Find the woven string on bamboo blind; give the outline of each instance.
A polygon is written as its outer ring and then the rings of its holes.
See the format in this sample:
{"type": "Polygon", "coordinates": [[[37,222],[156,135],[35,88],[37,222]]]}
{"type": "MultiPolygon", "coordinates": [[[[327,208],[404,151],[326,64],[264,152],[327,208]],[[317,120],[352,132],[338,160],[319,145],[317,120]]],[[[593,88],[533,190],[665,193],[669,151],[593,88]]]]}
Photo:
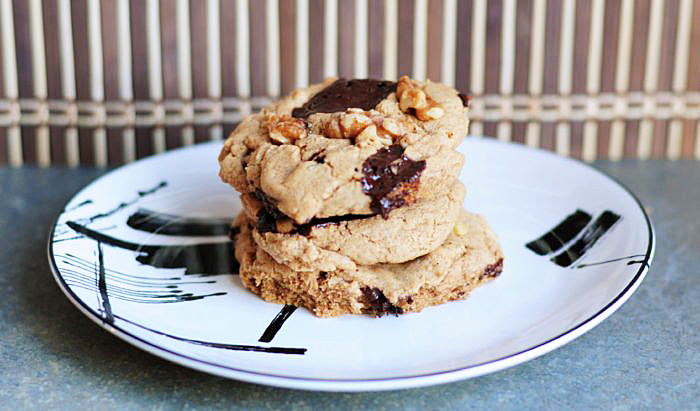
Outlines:
{"type": "Polygon", "coordinates": [[[0,164],[118,164],[176,147],[225,136],[242,117],[280,95],[330,76],[395,78],[403,74],[445,82],[473,95],[471,133],[542,147],[589,161],[600,158],[700,158],[700,0],[144,0],[0,0],[0,164]]]}

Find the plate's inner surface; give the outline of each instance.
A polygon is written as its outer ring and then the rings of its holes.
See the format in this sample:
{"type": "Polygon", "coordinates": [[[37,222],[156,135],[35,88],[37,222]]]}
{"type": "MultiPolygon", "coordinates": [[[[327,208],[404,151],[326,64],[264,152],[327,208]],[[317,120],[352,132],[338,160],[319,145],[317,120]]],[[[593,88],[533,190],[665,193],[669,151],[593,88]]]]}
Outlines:
{"type": "Polygon", "coordinates": [[[464,208],[484,214],[501,241],[505,256],[504,271],[498,279],[476,290],[467,300],[425,309],[422,313],[376,319],[360,316],[319,319],[303,309],[292,309],[264,302],[241,286],[226,231],[228,222],[240,209],[236,192],[218,180],[216,159],[219,145],[208,144],[177,151],[118,169],[88,186],[70,202],[56,224],[52,244],[53,259],[63,286],[102,322],[145,342],[150,347],[220,368],[289,377],[338,380],[408,377],[460,369],[509,356],[551,340],[594,317],[630,285],[649,255],[650,233],[646,217],[633,197],[612,180],[582,164],[518,146],[469,138],[460,148],[467,158],[461,177],[468,189],[464,208]]]}

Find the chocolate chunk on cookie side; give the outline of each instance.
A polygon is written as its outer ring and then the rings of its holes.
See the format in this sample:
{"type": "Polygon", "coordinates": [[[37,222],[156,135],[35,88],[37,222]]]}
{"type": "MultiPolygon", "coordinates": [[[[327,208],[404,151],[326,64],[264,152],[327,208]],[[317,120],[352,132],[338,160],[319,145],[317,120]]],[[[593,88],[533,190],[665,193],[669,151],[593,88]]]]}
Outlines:
{"type": "Polygon", "coordinates": [[[394,209],[413,203],[417,192],[421,174],[425,168],[426,164],[425,160],[415,161],[404,155],[404,148],[399,144],[393,144],[390,146],[379,149],[376,153],[367,158],[363,164],[362,170],[363,174],[362,183],[363,190],[371,199],[371,207],[374,212],[381,213],[384,218],[388,218],[389,212],[394,209]]]}

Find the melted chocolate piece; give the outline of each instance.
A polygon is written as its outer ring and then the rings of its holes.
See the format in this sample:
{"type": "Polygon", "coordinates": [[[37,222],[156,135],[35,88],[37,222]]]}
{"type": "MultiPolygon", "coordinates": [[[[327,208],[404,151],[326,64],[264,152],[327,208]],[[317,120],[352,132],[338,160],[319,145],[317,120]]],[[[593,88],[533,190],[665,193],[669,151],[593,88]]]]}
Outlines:
{"type": "Polygon", "coordinates": [[[322,153],[324,152],[318,152],[314,154],[308,159],[314,161],[320,164],[323,164],[325,161],[325,154],[322,153]]]}
{"type": "Polygon", "coordinates": [[[365,313],[370,314],[376,317],[380,317],[386,314],[392,314],[394,315],[403,314],[403,309],[390,303],[381,290],[377,288],[363,287],[361,290],[366,300],[366,304],[365,313]]]}
{"type": "Polygon", "coordinates": [[[285,218],[285,215],[277,208],[275,200],[266,195],[260,188],[256,188],[255,192],[255,196],[261,201],[265,210],[275,219],[285,218]]]}
{"type": "Polygon", "coordinates": [[[462,102],[464,107],[468,107],[470,103],[471,97],[463,93],[458,93],[458,95],[462,102]]]}
{"type": "Polygon", "coordinates": [[[256,229],[260,234],[268,232],[276,232],[276,220],[274,216],[268,212],[265,208],[261,208],[257,214],[256,229]]]}
{"type": "Polygon", "coordinates": [[[425,160],[415,161],[404,155],[404,148],[398,143],[381,149],[364,161],[362,169],[364,176],[362,180],[363,191],[371,198],[370,206],[373,211],[382,215],[386,220],[391,210],[413,203],[419,183],[420,176],[426,165],[425,160]]]}
{"type": "Polygon", "coordinates": [[[482,274],[481,273],[480,279],[487,277],[495,278],[501,274],[503,267],[503,260],[501,257],[496,263],[488,265],[482,274]]]}
{"type": "MultiPolygon", "coordinates": [[[[342,222],[372,217],[374,215],[358,215],[348,214],[348,215],[328,217],[329,218],[314,218],[304,224],[294,224],[294,229],[287,234],[300,234],[305,236],[309,236],[314,228],[327,226],[333,224],[338,224],[342,222]]],[[[272,232],[277,232],[276,225],[277,220],[285,216],[280,213],[278,209],[274,208],[273,213],[269,212],[267,208],[263,207],[259,211],[257,215],[256,229],[259,233],[272,232]]]]}
{"type": "Polygon", "coordinates": [[[240,228],[231,226],[228,231],[227,235],[228,237],[231,241],[235,241],[237,236],[240,232],[240,228]]]}
{"type": "Polygon", "coordinates": [[[333,224],[338,224],[345,221],[349,221],[366,218],[372,217],[372,215],[360,215],[348,214],[348,215],[328,217],[326,218],[313,218],[307,223],[300,225],[295,225],[296,232],[300,234],[305,236],[309,236],[314,228],[319,227],[324,227],[333,224]]]}
{"type": "Polygon", "coordinates": [[[256,228],[259,233],[272,232],[276,232],[276,220],[286,217],[277,207],[275,201],[268,196],[260,189],[256,187],[255,196],[262,202],[263,206],[258,212],[257,217],[256,228]]]}
{"type": "Polygon", "coordinates": [[[368,110],[372,109],[389,94],[395,91],[396,87],[396,83],[389,81],[384,81],[369,79],[355,79],[351,80],[339,79],[313,96],[310,100],[300,107],[295,108],[292,112],[292,116],[296,118],[306,118],[312,114],[319,113],[330,113],[344,111],[348,108],[360,108],[364,110],[368,110]]]}

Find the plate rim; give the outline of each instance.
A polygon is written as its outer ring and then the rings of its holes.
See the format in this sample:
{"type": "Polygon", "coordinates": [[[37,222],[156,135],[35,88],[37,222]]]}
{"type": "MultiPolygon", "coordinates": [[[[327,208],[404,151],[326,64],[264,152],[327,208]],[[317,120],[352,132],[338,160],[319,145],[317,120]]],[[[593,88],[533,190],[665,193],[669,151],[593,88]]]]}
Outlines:
{"type": "Polygon", "coordinates": [[[123,168],[194,147],[219,144],[223,141],[207,142],[193,146],[184,147],[147,157],[115,168],[95,178],[85,185],[68,200],[55,218],[49,230],[47,242],[47,256],[53,277],[68,300],[96,324],[122,340],[147,352],[169,361],[211,374],[243,381],[287,388],[329,391],[372,391],[420,387],[462,380],[491,373],[523,363],[552,351],[572,341],[590,330],[612,314],[630,297],[639,286],[648,272],[655,253],[656,236],[652,221],[638,197],[624,184],[616,178],[584,161],[575,158],[562,156],[550,151],[486,137],[470,136],[466,138],[483,143],[513,147],[549,156],[587,168],[609,179],[626,192],[635,202],[645,219],[648,235],[648,243],[643,262],[628,284],[614,297],[594,314],[563,332],[551,338],[527,348],[505,356],[464,367],[412,375],[378,378],[341,379],[335,378],[317,378],[281,375],[232,367],[205,360],[195,358],[166,348],[137,336],[118,326],[104,322],[101,316],[77,297],[64,281],[57,266],[53,250],[53,235],[59,219],[68,204],[82,192],[103,178],[123,168]]]}

